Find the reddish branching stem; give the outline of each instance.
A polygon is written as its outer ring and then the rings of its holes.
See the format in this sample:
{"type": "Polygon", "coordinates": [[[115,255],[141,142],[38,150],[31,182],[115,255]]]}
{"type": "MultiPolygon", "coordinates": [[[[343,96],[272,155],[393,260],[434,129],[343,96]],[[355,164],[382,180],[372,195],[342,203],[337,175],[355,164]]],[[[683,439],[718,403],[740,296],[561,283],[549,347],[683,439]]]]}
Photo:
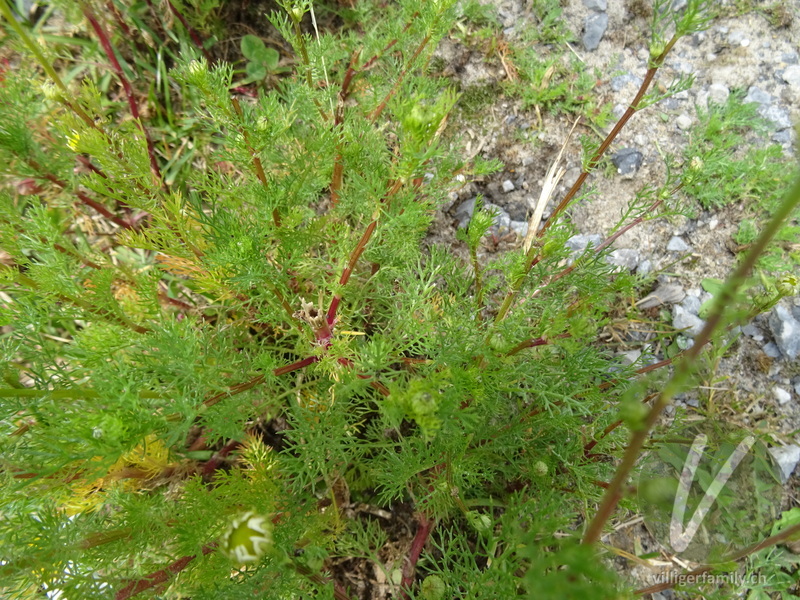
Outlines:
{"type": "Polygon", "coordinates": [[[141,119],[138,104],[133,89],[122,68],[116,56],[108,35],[89,9],[87,5],[83,4],[81,9],[98,37],[102,47],[114,70],[124,90],[132,116],[145,137],[152,174],[160,184],[164,184],[156,156],[155,147],[151,138],[141,119]]]}
{"type": "MultiPolygon", "coordinates": [[[[124,229],[134,229],[133,225],[117,216],[102,204],[94,200],[80,190],[76,190],[75,194],[83,204],[90,207],[106,218],[124,229]]],[[[54,184],[62,190],[67,190],[67,183],[50,173],[42,172],[40,176],[54,184]]],[[[38,171],[42,171],[41,166],[34,162],[29,160],[29,164],[38,171]]]]}
{"type": "Polygon", "coordinates": [[[430,36],[426,35],[420,43],[407,63],[395,81],[392,87],[382,101],[369,116],[370,121],[375,122],[380,116],[388,103],[397,91],[411,68],[430,40],[430,36]]]}
{"type": "Polygon", "coordinates": [[[343,158],[342,154],[343,134],[342,127],[344,119],[344,112],[345,106],[349,93],[349,89],[353,79],[356,74],[356,66],[358,59],[359,51],[355,51],[353,55],[344,77],[342,85],[339,94],[337,106],[334,115],[334,129],[339,129],[339,139],[337,143],[337,154],[335,158],[332,178],[330,186],[331,200],[331,205],[335,207],[338,202],[339,192],[342,186],[343,176],[343,158]]]}
{"type": "MultiPolygon", "coordinates": [[[[346,267],[341,275],[339,283],[342,287],[346,285],[359,259],[377,226],[377,220],[373,220],[368,226],[355,248],[346,267]]],[[[333,325],[341,298],[341,294],[336,294],[333,298],[327,314],[327,321],[329,325],[333,325]]]]}
{"type": "Polygon", "coordinates": [[[413,582],[416,565],[435,523],[425,515],[420,513],[418,517],[419,523],[417,531],[411,545],[408,556],[403,566],[401,587],[402,585],[402,597],[406,600],[409,598],[407,591],[411,586],[413,582]]]}
{"type": "MultiPolygon", "coordinates": [[[[263,166],[262,162],[255,149],[251,143],[248,131],[245,127],[240,127],[239,129],[252,160],[254,171],[257,177],[265,190],[269,187],[267,178],[263,166]]],[[[235,113],[240,120],[244,119],[244,114],[238,99],[231,96],[231,103],[235,113]]],[[[274,226],[281,227],[281,219],[277,208],[274,208],[272,214],[274,226]]]]}
{"type": "Polygon", "coordinates": [[[230,387],[227,391],[219,393],[204,401],[204,405],[209,407],[215,405],[220,401],[231,396],[238,394],[253,388],[265,381],[265,375],[258,375],[250,380],[230,387]]]}
{"type": "MultiPolygon", "coordinates": [[[[115,600],[127,600],[144,591],[165,583],[186,568],[198,555],[189,555],[176,560],[166,567],[150,574],[141,579],[132,582],[117,592],[114,596],[115,600]]],[[[206,555],[212,552],[215,548],[217,544],[210,544],[202,547],[202,554],[206,555]]]]}
{"type": "Polygon", "coordinates": [[[171,0],[167,0],[167,3],[170,10],[178,19],[189,34],[192,40],[204,56],[210,65],[214,63],[214,61],[212,57],[205,47],[203,40],[197,31],[190,25],[186,19],[176,7],[171,0]]]}
{"type": "Polygon", "coordinates": [[[204,478],[209,478],[220,466],[227,456],[237,448],[243,444],[235,439],[229,442],[213,455],[205,464],[202,470],[202,474],[204,478]]]}
{"type": "Polygon", "coordinates": [[[625,112],[591,158],[583,171],[540,230],[536,236],[541,237],[550,225],[555,221],[557,216],[566,208],[582,187],[589,174],[599,162],[614,140],[636,111],[648,90],[658,70],[680,37],[673,36],[659,56],[653,60],[635,97],[625,112]]]}

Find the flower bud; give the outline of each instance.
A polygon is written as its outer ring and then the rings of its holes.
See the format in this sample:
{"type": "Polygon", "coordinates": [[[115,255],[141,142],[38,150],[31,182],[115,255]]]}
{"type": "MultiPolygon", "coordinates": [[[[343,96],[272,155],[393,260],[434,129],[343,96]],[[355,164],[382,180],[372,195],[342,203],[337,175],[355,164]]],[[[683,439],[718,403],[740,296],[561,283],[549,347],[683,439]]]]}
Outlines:
{"type": "Polygon", "coordinates": [[[271,521],[266,517],[250,511],[233,520],[223,536],[222,545],[223,550],[231,559],[241,563],[250,563],[259,561],[273,545],[272,531],[273,527],[271,521]]]}

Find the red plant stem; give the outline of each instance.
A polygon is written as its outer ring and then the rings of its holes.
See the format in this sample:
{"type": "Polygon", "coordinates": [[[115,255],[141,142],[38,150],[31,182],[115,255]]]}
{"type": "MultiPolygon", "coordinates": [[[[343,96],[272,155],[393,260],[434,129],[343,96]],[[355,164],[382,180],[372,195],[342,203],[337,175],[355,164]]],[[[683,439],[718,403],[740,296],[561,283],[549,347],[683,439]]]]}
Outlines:
{"type": "MultiPolygon", "coordinates": [[[[157,571],[148,575],[141,579],[132,582],[124,588],[118,591],[114,596],[115,600],[126,600],[146,590],[166,582],[172,577],[183,570],[195,559],[197,555],[189,555],[181,558],[175,561],[163,569],[157,571]]],[[[217,544],[209,544],[202,547],[202,554],[206,555],[212,552],[215,548],[217,544]]]]}
{"type": "Polygon", "coordinates": [[[232,386],[227,391],[219,393],[204,401],[204,405],[209,407],[214,405],[220,401],[226,398],[248,390],[262,383],[265,379],[265,375],[259,375],[246,382],[232,386]]]}
{"type": "MultiPolygon", "coordinates": [[[[251,143],[248,132],[244,127],[240,127],[239,130],[243,137],[246,146],[251,156],[255,173],[265,190],[268,189],[268,181],[260,158],[251,143]]],[[[240,104],[237,98],[231,96],[231,103],[237,116],[243,120],[243,112],[240,104]]],[[[276,227],[281,227],[281,219],[277,207],[272,212],[273,221],[276,227]]]]}
{"type": "Polygon", "coordinates": [[[369,116],[370,121],[375,122],[386,107],[388,103],[397,91],[400,85],[408,73],[411,67],[429,41],[431,36],[426,35],[416,49],[412,56],[383,100],[369,116]]]}
{"type": "MultiPolygon", "coordinates": [[[[340,286],[346,285],[353,270],[358,260],[363,252],[377,225],[377,219],[374,219],[368,226],[358,243],[351,256],[348,264],[341,276],[339,282],[340,286]]],[[[327,314],[327,321],[329,325],[333,326],[336,316],[337,311],[341,300],[341,294],[336,294],[333,298],[327,314]]]]}
{"type": "Polygon", "coordinates": [[[225,445],[206,462],[202,470],[203,477],[208,478],[218,469],[224,458],[228,456],[233,450],[242,445],[241,441],[232,440],[225,445]]]}
{"type": "MultiPolygon", "coordinates": [[[[397,44],[398,40],[396,37],[386,45],[380,52],[375,55],[364,64],[360,71],[363,72],[369,69],[384,55],[394,46],[397,44]]],[[[415,19],[420,15],[416,11],[411,17],[409,21],[405,26],[402,32],[404,35],[409,30],[415,19]]]]}
{"type": "MultiPolygon", "coordinates": [[[[584,456],[587,457],[590,455],[591,451],[600,441],[606,437],[624,422],[620,420],[617,420],[606,427],[599,437],[585,444],[584,449],[584,456]]],[[[645,404],[655,398],[658,394],[650,394],[643,399],[641,403],[645,404]]]]}
{"type": "Polygon", "coordinates": [[[97,35],[104,50],[124,90],[132,116],[145,137],[150,163],[151,170],[154,176],[159,183],[163,185],[163,181],[156,157],[155,148],[149,133],[141,120],[137,101],[135,97],[134,92],[117,59],[109,38],[86,4],[82,4],[82,9],[85,16],[91,25],[97,35]]]}
{"type": "MultiPolygon", "coordinates": [[[[82,203],[92,208],[112,222],[125,229],[134,229],[133,225],[126,221],[118,217],[103,205],[91,198],[83,192],[76,190],[75,194],[82,203]]],[[[63,190],[67,189],[67,183],[50,173],[41,173],[40,177],[49,181],[63,190]]],[[[43,168],[34,161],[30,160],[27,162],[35,169],[41,172],[43,168]]]]}
{"type": "Polygon", "coordinates": [[[670,51],[678,40],[679,36],[673,36],[667,44],[661,54],[653,60],[635,97],[627,109],[587,164],[586,169],[581,174],[539,231],[536,236],[541,237],[548,228],[576,195],[582,186],[591,171],[598,163],[619,133],[638,109],[640,104],[651,84],[654,77],[670,51]]]}
{"type": "Polygon", "coordinates": [[[633,468],[650,433],[677,390],[688,380],[703,349],[710,341],[723,320],[727,307],[731,302],[772,239],[800,204],[800,180],[799,178],[788,192],[747,254],[727,280],[717,296],[703,328],[695,338],[694,345],[686,350],[683,360],[678,362],[671,378],[664,386],[652,406],[641,428],[633,432],[607,492],[604,496],[594,516],[587,526],[582,542],[584,544],[593,544],[599,540],[606,522],[611,516],[622,496],[622,492],[626,481],[633,468]]]}
{"type": "Polygon", "coordinates": [[[274,369],[273,374],[276,376],[278,376],[292,372],[303,368],[318,361],[320,359],[315,356],[310,356],[292,364],[281,367],[274,369]]]}
{"type": "Polygon", "coordinates": [[[107,9],[112,15],[117,24],[121,29],[123,34],[126,39],[133,39],[133,35],[130,29],[127,24],[123,20],[121,15],[112,0],[107,0],[106,5],[107,9]]]}
{"type": "Polygon", "coordinates": [[[95,173],[104,179],[107,179],[107,175],[99,168],[95,165],[87,158],[81,155],[77,155],[76,157],[78,161],[82,164],[88,169],[95,173]]]}
{"type": "Polygon", "coordinates": [[[212,57],[205,47],[202,39],[197,31],[189,24],[185,18],[175,6],[171,0],[167,0],[167,3],[170,10],[179,20],[190,36],[192,40],[200,50],[210,65],[214,63],[214,61],[212,57]]]}
{"type": "MultiPolygon", "coordinates": [[[[581,174],[542,227],[537,233],[537,237],[541,238],[549,227],[577,194],[583,185],[590,172],[598,163],[619,133],[636,111],[650,86],[655,75],[679,37],[673,36],[667,44],[661,54],[653,60],[636,95],[626,111],[616,124],[587,164],[587,168],[581,174]]],[[[495,320],[497,324],[505,318],[527,275],[535,264],[541,260],[537,247],[532,245],[528,252],[524,274],[507,294],[495,320]]],[[[569,268],[566,272],[562,272],[557,278],[561,277],[573,269],[569,268]]],[[[619,236],[624,232],[618,232],[619,236]]]]}
{"type": "Polygon", "coordinates": [[[409,554],[403,566],[402,581],[401,580],[402,596],[405,600],[409,598],[407,591],[413,583],[415,568],[425,544],[433,528],[434,522],[425,515],[421,513],[419,515],[419,525],[409,551],[409,554]]]}
{"type": "Polygon", "coordinates": [[[331,200],[331,204],[334,208],[337,205],[343,177],[342,149],[343,141],[343,132],[342,127],[344,119],[344,113],[345,105],[349,92],[350,85],[356,73],[355,68],[359,55],[359,51],[355,51],[352,56],[350,63],[344,77],[340,91],[337,105],[334,116],[334,128],[339,130],[339,138],[337,142],[337,153],[334,162],[334,166],[332,178],[330,186],[331,200]]]}
{"type": "MultiPolygon", "coordinates": [[[[543,345],[549,344],[550,340],[544,337],[540,337],[538,338],[532,338],[519,343],[506,353],[506,356],[512,356],[525,349],[543,345]]],[[[561,339],[571,337],[571,334],[567,333],[556,335],[554,339],[561,339]]]]}

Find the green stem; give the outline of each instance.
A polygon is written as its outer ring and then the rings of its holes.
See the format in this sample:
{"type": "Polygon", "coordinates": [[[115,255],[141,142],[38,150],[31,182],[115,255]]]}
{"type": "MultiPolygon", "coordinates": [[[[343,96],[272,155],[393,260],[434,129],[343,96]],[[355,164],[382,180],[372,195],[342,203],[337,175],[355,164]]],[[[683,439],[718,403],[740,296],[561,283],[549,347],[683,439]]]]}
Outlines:
{"type": "Polygon", "coordinates": [[[10,9],[7,0],[0,0],[0,11],[8,24],[13,29],[35,57],[46,73],[55,84],[60,88],[64,95],[64,101],[75,114],[91,127],[96,127],[94,120],[76,104],[68,100],[71,94],[61,78],[54,68],[48,61],[37,44],[33,41],[24,29],[17,21],[10,9]]]}

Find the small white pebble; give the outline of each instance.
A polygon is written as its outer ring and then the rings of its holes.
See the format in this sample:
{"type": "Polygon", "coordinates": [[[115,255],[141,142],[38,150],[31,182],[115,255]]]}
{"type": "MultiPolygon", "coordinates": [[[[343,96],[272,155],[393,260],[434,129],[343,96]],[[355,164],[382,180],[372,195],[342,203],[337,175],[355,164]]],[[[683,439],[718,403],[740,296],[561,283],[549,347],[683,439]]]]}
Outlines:
{"type": "Polygon", "coordinates": [[[511,180],[504,180],[502,183],[502,187],[503,191],[507,193],[512,191],[516,188],[511,180]]]}
{"type": "Polygon", "coordinates": [[[783,405],[787,403],[791,400],[791,393],[788,391],[780,387],[775,387],[772,391],[775,397],[779,404],[783,405]]]}
{"type": "Polygon", "coordinates": [[[692,124],[692,120],[690,116],[686,114],[682,114],[677,117],[676,122],[678,127],[682,130],[686,130],[690,128],[692,124]]]}

